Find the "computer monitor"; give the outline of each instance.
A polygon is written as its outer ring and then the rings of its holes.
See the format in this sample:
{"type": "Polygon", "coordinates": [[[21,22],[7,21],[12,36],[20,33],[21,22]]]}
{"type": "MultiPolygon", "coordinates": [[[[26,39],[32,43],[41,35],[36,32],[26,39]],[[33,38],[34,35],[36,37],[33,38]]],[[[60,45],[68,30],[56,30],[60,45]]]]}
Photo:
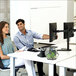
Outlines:
{"type": "Polygon", "coordinates": [[[57,33],[55,32],[57,29],[57,24],[55,23],[49,23],[49,35],[50,37],[49,42],[51,42],[56,39],[57,39],[57,33]]]}
{"type": "Polygon", "coordinates": [[[74,35],[73,28],[74,30],[74,22],[65,22],[64,25],[64,39],[68,38],[69,37],[73,37],[74,35]]]}

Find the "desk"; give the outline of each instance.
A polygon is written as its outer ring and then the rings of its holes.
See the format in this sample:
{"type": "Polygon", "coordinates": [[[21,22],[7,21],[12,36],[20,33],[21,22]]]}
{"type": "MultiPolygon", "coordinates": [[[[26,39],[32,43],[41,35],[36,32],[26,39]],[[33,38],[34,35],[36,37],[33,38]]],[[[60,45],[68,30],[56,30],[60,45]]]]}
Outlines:
{"type": "MultiPolygon", "coordinates": [[[[57,59],[55,60],[47,60],[47,58],[42,58],[37,56],[38,53],[39,55],[39,52],[31,52],[27,51],[14,53],[12,54],[8,54],[9,57],[10,55],[10,59],[11,63],[10,61],[11,66],[10,70],[11,68],[11,74],[10,72],[11,76],[15,76],[14,73],[15,65],[14,67],[15,62],[15,58],[20,58],[28,60],[41,62],[46,63],[50,64],[49,65],[49,76],[54,76],[53,71],[54,73],[54,64],[58,63],[59,62],[74,56],[75,55],[76,55],[75,51],[76,52],[75,50],[76,48],[74,45],[71,45],[72,51],[66,51],[68,52],[64,51],[66,52],[60,51],[58,51],[59,55],[57,59]]],[[[60,46],[62,46],[61,43],[60,46]]],[[[63,43],[63,45],[64,45],[64,44],[63,43]]]]}
{"type": "Polygon", "coordinates": [[[41,62],[48,63],[50,68],[49,69],[49,76],[54,76],[53,73],[54,69],[53,71],[54,65],[52,65],[56,63],[55,62],[51,60],[50,61],[46,59],[48,58],[42,58],[37,56],[38,53],[39,55],[39,52],[33,52],[26,51],[22,52],[17,52],[12,54],[8,54],[9,57],[10,55],[11,64],[11,68],[10,66],[11,72],[11,76],[15,76],[14,75],[15,70],[14,72],[15,66],[14,67],[15,62],[15,58],[19,58],[22,59],[20,58],[28,60],[37,61],[41,62]],[[50,71],[51,71],[51,72],[50,73],[50,71]]]}
{"type": "MultiPolygon", "coordinates": [[[[76,56],[74,56],[70,58],[63,61],[57,63],[56,65],[59,66],[59,76],[66,76],[66,66],[67,68],[76,69],[76,56]]],[[[76,76],[75,73],[74,76],[76,76]]]]}

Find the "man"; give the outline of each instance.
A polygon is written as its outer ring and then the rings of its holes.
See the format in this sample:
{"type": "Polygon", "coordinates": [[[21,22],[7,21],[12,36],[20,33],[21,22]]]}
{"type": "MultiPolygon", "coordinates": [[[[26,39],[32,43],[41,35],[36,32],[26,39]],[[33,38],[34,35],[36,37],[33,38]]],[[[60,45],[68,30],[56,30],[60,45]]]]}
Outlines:
{"type": "MultiPolygon", "coordinates": [[[[27,50],[34,47],[34,42],[33,38],[40,39],[49,39],[49,35],[45,34],[42,35],[37,33],[30,30],[25,29],[25,21],[22,19],[18,19],[16,22],[17,26],[19,30],[19,32],[15,35],[14,40],[14,42],[16,46],[18,49],[27,50]]],[[[37,62],[37,64],[39,76],[43,76],[44,75],[43,68],[43,63],[39,62],[37,62]]]]}

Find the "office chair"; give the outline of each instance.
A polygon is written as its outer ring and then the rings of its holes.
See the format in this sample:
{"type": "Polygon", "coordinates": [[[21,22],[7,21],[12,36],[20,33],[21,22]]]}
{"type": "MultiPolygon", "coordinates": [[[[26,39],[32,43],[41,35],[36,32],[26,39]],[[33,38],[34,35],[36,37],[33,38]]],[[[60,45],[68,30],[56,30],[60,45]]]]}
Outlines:
{"type": "MultiPolygon", "coordinates": [[[[3,70],[8,70],[9,69],[10,71],[10,68],[4,67],[1,59],[0,60],[0,69],[3,70]]],[[[18,68],[25,68],[25,65],[23,65],[15,67],[15,76],[16,76],[16,72],[20,69],[18,68]]]]}

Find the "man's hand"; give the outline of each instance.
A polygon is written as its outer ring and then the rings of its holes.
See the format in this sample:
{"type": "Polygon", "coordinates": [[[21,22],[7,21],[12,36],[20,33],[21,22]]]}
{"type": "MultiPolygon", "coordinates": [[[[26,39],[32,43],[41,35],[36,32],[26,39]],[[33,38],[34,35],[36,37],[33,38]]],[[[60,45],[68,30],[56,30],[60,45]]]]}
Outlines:
{"type": "Polygon", "coordinates": [[[45,34],[43,34],[42,39],[49,39],[50,38],[49,35],[45,34]]]}

